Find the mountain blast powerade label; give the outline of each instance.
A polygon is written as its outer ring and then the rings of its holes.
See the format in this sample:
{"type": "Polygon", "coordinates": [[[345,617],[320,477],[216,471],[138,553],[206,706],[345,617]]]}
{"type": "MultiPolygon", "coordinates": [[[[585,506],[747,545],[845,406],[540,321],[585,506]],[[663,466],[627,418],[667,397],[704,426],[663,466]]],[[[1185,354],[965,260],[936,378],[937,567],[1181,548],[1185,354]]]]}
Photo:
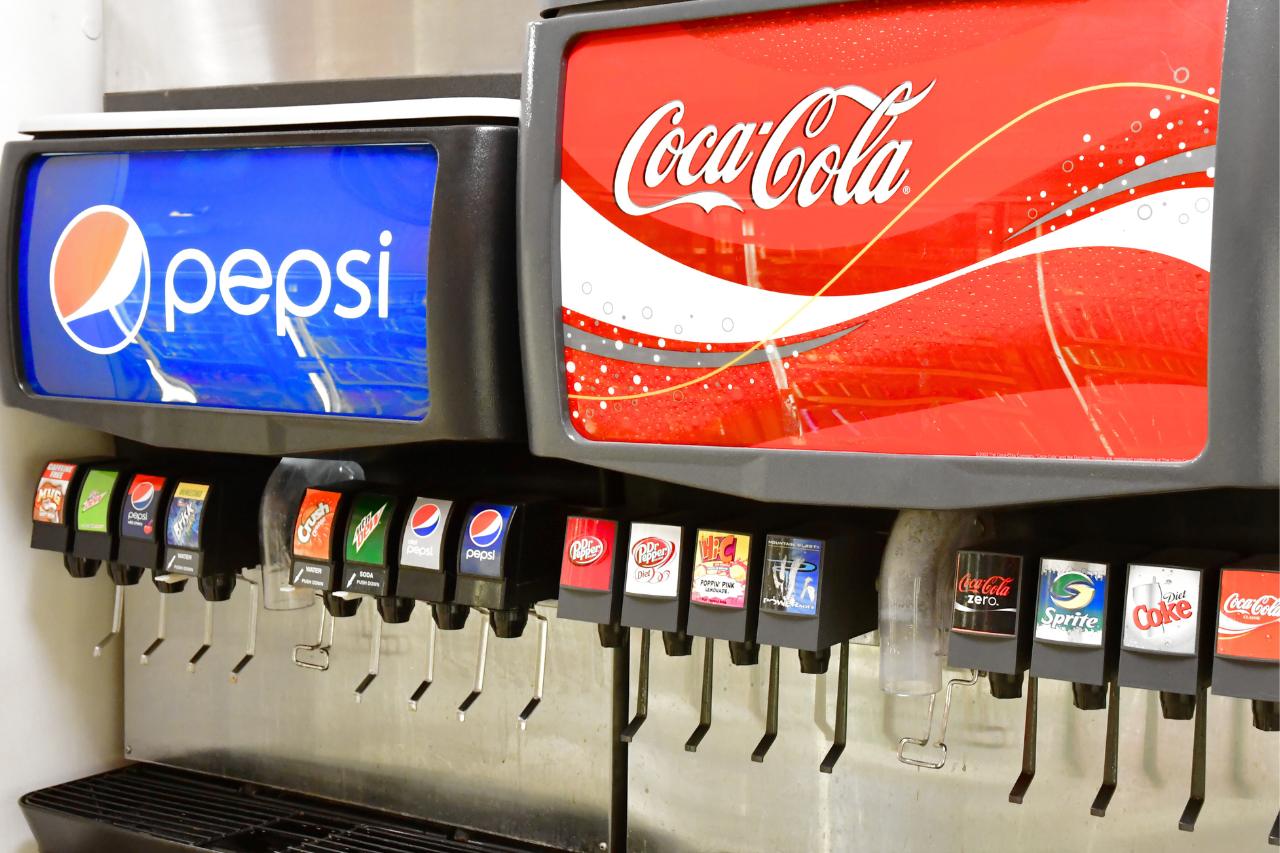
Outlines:
{"type": "Polygon", "coordinates": [[[819,587],[825,543],[820,540],[771,533],[766,539],[764,572],[761,593],[760,606],[762,610],[799,616],[815,616],[817,612],[819,587]]]}
{"type": "Polygon", "coordinates": [[[93,532],[108,532],[108,513],[110,505],[110,498],[120,475],[119,471],[95,469],[88,472],[80,490],[79,503],[77,515],[77,527],[80,531],[93,532]]]}

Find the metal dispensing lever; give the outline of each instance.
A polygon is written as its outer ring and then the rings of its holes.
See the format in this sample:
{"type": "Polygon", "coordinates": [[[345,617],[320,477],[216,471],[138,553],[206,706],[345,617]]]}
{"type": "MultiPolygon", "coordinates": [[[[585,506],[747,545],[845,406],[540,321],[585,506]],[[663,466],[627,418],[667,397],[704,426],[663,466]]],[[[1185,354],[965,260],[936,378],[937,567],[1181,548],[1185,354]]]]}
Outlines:
{"type": "Polygon", "coordinates": [[[713,682],[715,641],[710,638],[704,638],[704,661],[699,723],[685,743],[685,750],[689,752],[696,752],[701,742],[708,732],[712,722],[713,682]]]}
{"type": "Polygon", "coordinates": [[[110,632],[99,641],[93,648],[93,657],[100,657],[107,646],[121,633],[123,618],[125,586],[117,584],[114,589],[114,597],[112,621],[110,632]]]}
{"type": "Polygon", "coordinates": [[[770,657],[768,695],[766,713],[766,726],[764,734],[752,753],[751,758],[753,762],[762,763],[767,753],[777,738],[778,730],[778,723],[780,652],[779,646],[770,646],[770,657]]]}
{"type": "Polygon", "coordinates": [[[192,673],[196,671],[198,663],[211,648],[213,633],[214,611],[214,602],[205,600],[204,626],[202,644],[190,659],[187,666],[188,672],[192,673]]]}
{"type": "Polygon", "coordinates": [[[474,608],[482,617],[480,642],[478,651],[476,675],[472,691],[458,707],[457,714],[460,722],[465,721],[467,712],[483,692],[490,630],[488,619],[490,611],[480,608],[474,608]]]}
{"type": "Polygon", "coordinates": [[[1021,804],[1024,800],[1026,792],[1034,778],[1036,770],[1036,758],[1038,715],[1038,678],[1028,677],[1024,731],[1022,765],[1020,774],[1010,791],[1008,798],[1011,803],[1021,804]]]}
{"type": "Polygon", "coordinates": [[[519,726],[522,731],[526,729],[528,720],[539,705],[542,699],[545,685],[546,657],[548,641],[549,623],[547,617],[537,612],[536,608],[531,608],[530,612],[539,622],[538,654],[536,668],[534,695],[518,715],[519,726]]]}
{"type": "Polygon", "coordinates": [[[229,679],[232,684],[238,683],[239,676],[253,659],[256,653],[256,641],[258,617],[261,603],[261,589],[258,583],[249,580],[249,604],[248,633],[245,653],[233,668],[230,673],[229,679]]]}
{"type": "Polygon", "coordinates": [[[1115,792],[1118,780],[1119,724],[1120,689],[1117,681],[1113,680],[1108,684],[1107,710],[1103,780],[1089,811],[1094,816],[1101,817],[1105,816],[1109,804],[1115,792]]]}
{"type": "Polygon", "coordinates": [[[158,614],[158,624],[156,637],[140,655],[140,665],[147,665],[151,658],[166,639],[166,620],[168,595],[162,593],[159,597],[157,610],[158,614]]]}
{"type": "Polygon", "coordinates": [[[354,690],[354,698],[357,703],[361,702],[365,692],[377,677],[380,669],[380,656],[383,627],[383,620],[375,615],[371,638],[369,668],[366,675],[354,690]]]}
{"type": "Polygon", "coordinates": [[[833,743],[820,765],[820,772],[831,774],[835,765],[845,749],[847,740],[848,695],[849,673],[849,643],[846,639],[841,645],[840,656],[840,665],[838,677],[836,719],[833,743]]]}
{"type": "Polygon", "coordinates": [[[1179,829],[1188,832],[1194,831],[1199,813],[1204,804],[1206,789],[1206,757],[1208,689],[1204,684],[1197,687],[1193,742],[1192,771],[1190,794],[1179,821],[1179,829]]]}
{"type": "Polygon", "coordinates": [[[432,618],[429,623],[427,662],[425,677],[408,701],[409,709],[415,712],[418,708],[418,703],[434,681],[434,675],[437,635],[438,627],[432,618]]]}
{"type": "Polygon", "coordinates": [[[906,737],[900,739],[898,749],[898,760],[905,764],[930,769],[941,769],[945,764],[947,756],[946,735],[952,702],[952,691],[955,686],[971,686],[977,683],[980,673],[976,670],[970,670],[969,677],[950,679],[946,685],[940,731],[935,745],[941,754],[937,762],[909,757],[904,753],[908,744],[924,747],[929,747],[931,740],[934,711],[937,693],[932,694],[929,701],[928,724],[925,739],[906,737]]]}
{"type": "Polygon", "coordinates": [[[294,646],[292,657],[293,663],[302,668],[320,671],[327,671],[330,663],[330,651],[333,645],[336,620],[322,604],[319,608],[320,614],[320,621],[319,630],[316,643],[310,644],[298,644],[294,646]],[[304,655],[313,654],[317,654],[320,662],[315,662],[305,659],[304,655]],[[328,641],[325,640],[326,628],[326,622],[328,627],[328,641]]]}
{"type": "Polygon", "coordinates": [[[636,734],[647,718],[649,699],[649,682],[651,633],[649,629],[643,629],[641,636],[641,651],[640,655],[636,712],[634,716],[620,734],[620,740],[625,743],[629,743],[633,741],[636,734]]]}

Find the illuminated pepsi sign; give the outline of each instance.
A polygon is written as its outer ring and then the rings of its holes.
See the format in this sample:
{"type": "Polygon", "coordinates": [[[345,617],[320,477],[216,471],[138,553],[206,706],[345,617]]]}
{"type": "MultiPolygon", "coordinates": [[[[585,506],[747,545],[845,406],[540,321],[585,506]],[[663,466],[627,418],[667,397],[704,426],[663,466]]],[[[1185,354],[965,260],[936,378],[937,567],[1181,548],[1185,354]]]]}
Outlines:
{"type": "Polygon", "coordinates": [[[314,146],[42,155],[34,158],[26,171],[18,247],[18,310],[26,385],[35,395],[406,420],[425,419],[429,406],[427,351],[427,261],[437,168],[436,149],[428,144],[314,146]]]}

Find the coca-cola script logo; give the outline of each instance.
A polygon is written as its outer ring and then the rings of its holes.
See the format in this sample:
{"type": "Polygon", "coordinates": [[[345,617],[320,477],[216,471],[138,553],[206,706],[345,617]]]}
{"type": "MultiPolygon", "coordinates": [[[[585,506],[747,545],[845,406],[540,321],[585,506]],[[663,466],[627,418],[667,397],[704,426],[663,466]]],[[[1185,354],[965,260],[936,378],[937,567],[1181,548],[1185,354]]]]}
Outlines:
{"type": "Polygon", "coordinates": [[[779,120],[737,122],[724,130],[711,123],[689,134],[683,124],[686,108],[683,100],[671,100],[654,110],[635,130],[618,160],[613,187],[614,201],[623,212],[637,217],[682,204],[693,204],[708,212],[721,207],[744,210],[735,198],[712,187],[732,184],[750,168],[750,198],[758,209],[770,210],[793,198],[797,207],[808,208],[827,196],[834,205],[885,203],[902,189],[909,171],[904,164],[913,141],[887,137],[899,117],[920,104],[933,88],[935,80],[916,93],[908,80],[882,96],[858,85],[820,88],[796,102],[779,120]],[[638,176],[648,190],[657,190],[672,177],[680,189],[671,188],[670,197],[651,204],[641,204],[630,195],[633,176],[638,176]],[[831,140],[814,152],[804,143],[821,138],[831,140]],[[848,101],[858,108],[856,124],[846,120],[853,114],[843,107],[848,101]]]}
{"type": "Polygon", "coordinates": [[[1011,593],[1014,581],[1014,577],[995,575],[984,577],[977,577],[965,572],[957,581],[957,593],[1004,597],[1011,593]]]}
{"type": "Polygon", "coordinates": [[[605,552],[605,544],[599,537],[588,534],[579,537],[570,543],[568,550],[568,557],[571,563],[577,566],[587,566],[599,560],[605,552]]]}
{"type": "Polygon", "coordinates": [[[1280,597],[1265,594],[1254,598],[1245,597],[1232,591],[1223,602],[1222,613],[1254,620],[1280,620],[1280,597]]]}
{"type": "MultiPolygon", "coordinates": [[[[648,578],[654,576],[656,570],[660,568],[670,561],[675,551],[675,546],[673,542],[656,537],[646,537],[634,543],[632,547],[632,557],[637,567],[647,571],[648,578]]],[[[644,579],[641,572],[636,572],[637,579],[644,579]]]]}

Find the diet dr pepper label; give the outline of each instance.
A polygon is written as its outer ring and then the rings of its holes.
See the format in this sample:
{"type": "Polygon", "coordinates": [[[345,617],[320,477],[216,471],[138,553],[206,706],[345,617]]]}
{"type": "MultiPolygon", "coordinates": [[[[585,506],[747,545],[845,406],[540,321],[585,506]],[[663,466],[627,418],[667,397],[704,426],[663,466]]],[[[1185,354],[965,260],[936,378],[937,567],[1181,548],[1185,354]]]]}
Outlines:
{"type": "Polygon", "coordinates": [[[617,521],[606,519],[572,516],[567,521],[560,582],[561,586],[592,591],[610,591],[612,584],[612,574],[618,529],[617,521]]]}
{"type": "Polygon", "coordinates": [[[67,492],[77,467],[75,464],[51,462],[45,468],[37,487],[33,507],[33,521],[59,525],[64,523],[67,492]]]}
{"type": "Polygon", "coordinates": [[[158,518],[161,502],[160,497],[167,478],[143,474],[133,476],[121,508],[121,536],[148,541],[155,541],[157,537],[158,518]]]}
{"type": "Polygon", "coordinates": [[[953,616],[953,629],[978,633],[1012,636],[1016,633],[1021,560],[1014,556],[983,552],[961,552],[957,559],[953,616]]]}
{"type": "Polygon", "coordinates": [[[419,497],[415,501],[407,518],[401,541],[400,556],[400,565],[435,571],[443,571],[442,554],[443,537],[454,502],[419,497]]]}
{"type": "Polygon", "coordinates": [[[678,525],[646,523],[634,523],[631,528],[625,587],[626,594],[660,598],[676,598],[679,593],[679,582],[680,550],[682,531],[678,525]]]}
{"type": "Polygon", "coordinates": [[[816,616],[824,543],[820,540],[772,534],[766,538],[764,571],[760,603],[761,610],[800,616],[816,616]]]}
{"type": "Polygon", "coordinates": [[[1217,623],[1216,650],[1218,655],[1265,662],[1280,662],[1280,572],[1248,569],[1224,569],[1221,576],[1220,604],[1217,623]]]}
{"type": "Polygon", "coordinates": [[[1036,614],[1035,635],[1037,640],[1080,646],[1101,647],[1103,643],[1107,564],[1055,559],[1046,559],[1041,562],[1036,614]]]}
{"type": "Polygon", "coordinates": [[[1200,613],[1200,572],[1188,569],[1156,566],[1134,565],[1130,567],[1124,613],[1123,645],[1126,649],[1172,655],[1189,656],[1196,654],[1197,636],[1200,613]]]}
{"type": "Polygon", "coordinates": [[[692,576],[691,599],[694,603],[740,609],[745,606],[748,591],[749,563],[751,540],[750,535],[710,530],[699,530],[697,536],[697,549],[692,576]]]}
{"type": "Polygon", "coordinates": [[[81,487],[79,504],[77,514],[77,526],[79,530],[90,532],[106,532],[108,528],[108,514],[111,494],[120,475],[118,471],[110,470],[89,470],[81,487]]]}

